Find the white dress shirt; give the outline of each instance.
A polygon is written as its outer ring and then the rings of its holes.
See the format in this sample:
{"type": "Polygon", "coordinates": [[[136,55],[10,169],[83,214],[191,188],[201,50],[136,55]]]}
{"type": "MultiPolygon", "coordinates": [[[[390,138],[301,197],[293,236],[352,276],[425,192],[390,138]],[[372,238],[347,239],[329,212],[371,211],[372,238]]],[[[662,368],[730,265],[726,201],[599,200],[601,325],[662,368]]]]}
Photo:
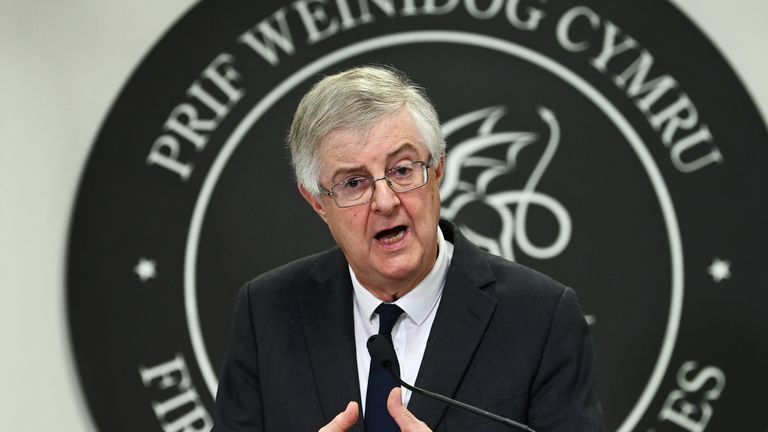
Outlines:
{"type": "MultiPolygon", "coordinates": [[[[392,331],[392,341],[399,361],[401,377],[407,383],[414,384],[416,379],[444,286],[454,247],[450,242],[446,241],[438,226],[438,256],[434,266],[430,272],[413,290],[394,302],[404,311],[397,320],[392,331]]],[[[363,287],[350,266],[349,270],[354,290],[353,309],[357,365],[363,410],[365,412],[368,378],[371,359],[366,346],[367,340],[373,335],[378,333],[379,323],[378,315],[374,311],[382,302],[363,287]]],[[[407,405],[411,395],[410,391],[403,388],[402,396],[404,405],[407,405]]]]}

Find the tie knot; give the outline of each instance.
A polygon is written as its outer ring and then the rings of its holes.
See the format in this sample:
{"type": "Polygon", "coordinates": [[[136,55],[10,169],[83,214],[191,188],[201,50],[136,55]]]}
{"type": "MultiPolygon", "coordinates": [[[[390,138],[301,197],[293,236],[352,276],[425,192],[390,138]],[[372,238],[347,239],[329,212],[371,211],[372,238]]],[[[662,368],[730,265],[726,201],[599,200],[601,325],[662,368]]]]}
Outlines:
{"type": "Polygon", "coordinates": [[[399,306],[392,304],[382,303],[374,310],[379,316],[379,334],[384,334],[388,335],[391,334],[392,329],[396,321],[403,311],[399,306]]]}

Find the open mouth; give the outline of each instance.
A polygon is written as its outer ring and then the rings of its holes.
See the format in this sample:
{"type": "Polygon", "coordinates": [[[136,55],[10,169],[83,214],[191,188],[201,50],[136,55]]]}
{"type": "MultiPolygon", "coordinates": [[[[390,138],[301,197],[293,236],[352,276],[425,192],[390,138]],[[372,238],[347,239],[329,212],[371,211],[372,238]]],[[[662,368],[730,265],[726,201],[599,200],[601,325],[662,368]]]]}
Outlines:
{"type": "Polygon", "coordinates": [[[395,243],[402,239],[407,231],[407,227],[402,225],[378,232],[375,237],[379,242],[386,244],[390,244],[395,243]]]}

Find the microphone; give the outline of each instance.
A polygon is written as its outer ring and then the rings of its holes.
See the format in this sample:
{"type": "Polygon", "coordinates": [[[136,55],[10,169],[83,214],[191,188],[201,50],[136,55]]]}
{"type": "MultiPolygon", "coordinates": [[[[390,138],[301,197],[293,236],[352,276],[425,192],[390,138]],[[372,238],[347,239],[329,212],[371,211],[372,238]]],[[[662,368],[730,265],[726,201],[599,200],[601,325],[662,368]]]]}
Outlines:
{"type": "Polygon", "coordinates": [[[529,432],[536,432],[532,429],[524,424],[492,413],[456,400],[411,385],[403,381],[399,375],[395,370],[396,365],[398,365],[397,358],[392,345],[384,335],[372,335],[367,342],[367,348],[372,359],[381,365],[390,372],[394,379],[402,386],[414,392],[481,416],[518,429],[529,432]]]}

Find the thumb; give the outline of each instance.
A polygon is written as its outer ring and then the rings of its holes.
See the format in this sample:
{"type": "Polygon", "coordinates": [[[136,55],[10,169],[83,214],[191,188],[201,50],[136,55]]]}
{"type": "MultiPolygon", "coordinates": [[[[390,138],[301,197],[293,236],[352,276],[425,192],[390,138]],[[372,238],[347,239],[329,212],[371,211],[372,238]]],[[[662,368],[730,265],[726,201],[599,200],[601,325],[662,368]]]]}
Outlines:
{"type": "Polygon", "coordinates": [[[357,423],[359,411],[357,402],[351,401],[353,402],[349,402],[345,410],[337,415],[331,422],[322,428],[321,428],[319,432],[345,432],[357,423]]]}
{"type": "Polygon", "coordinates": [[[403,432],[432,432],[427,425],[414,416],[402,403],[402,392],[400,387],[395,387],[390,393],[387,402],[387,408],[389,413],[393,418],[401,430],[403,432]]]}

